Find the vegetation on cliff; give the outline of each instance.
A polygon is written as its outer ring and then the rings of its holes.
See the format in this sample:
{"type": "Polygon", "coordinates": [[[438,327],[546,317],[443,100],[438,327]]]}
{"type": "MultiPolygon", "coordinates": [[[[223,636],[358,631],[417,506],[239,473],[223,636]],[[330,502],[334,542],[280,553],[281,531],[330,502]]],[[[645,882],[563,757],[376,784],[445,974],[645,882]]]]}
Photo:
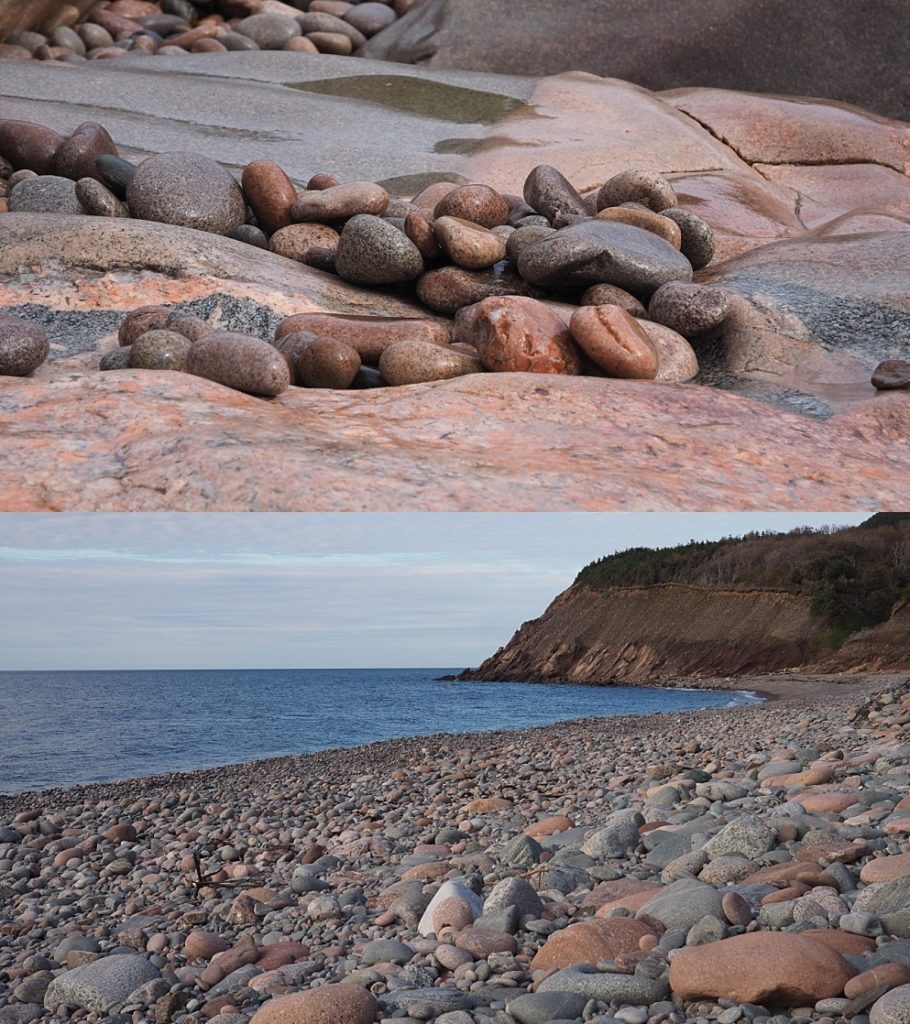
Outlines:
{"type": "Polygon", "coordinates": [[[766,532],[708,542],[695,541],[665,549],[634,548],[601,558],[582,568],[574,585],[608,593],[612,588],[673,583],[723,590],[773,590],[811,597],[813,612],[826,618],[838,640],[854,632],[886,621],[897,603],[910,598],[910,513],[879,513],[855,528],[798,529],[785,534],[766,532]]]}

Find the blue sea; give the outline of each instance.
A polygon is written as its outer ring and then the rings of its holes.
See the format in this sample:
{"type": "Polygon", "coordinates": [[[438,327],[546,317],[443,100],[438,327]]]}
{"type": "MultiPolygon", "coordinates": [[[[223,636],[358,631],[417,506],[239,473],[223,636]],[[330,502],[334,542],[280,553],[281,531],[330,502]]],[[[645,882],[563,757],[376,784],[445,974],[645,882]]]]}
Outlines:
{"type": "Polygon", "coordinates": [[[583,717],[669,712],[755,702],[758,698],[750,693],[676,689],[440,681],[438,677],[461,669],[415,669],[0,672],[0,793],[109,781],[363,744],[405,736],[521,728],[583,717]]]}

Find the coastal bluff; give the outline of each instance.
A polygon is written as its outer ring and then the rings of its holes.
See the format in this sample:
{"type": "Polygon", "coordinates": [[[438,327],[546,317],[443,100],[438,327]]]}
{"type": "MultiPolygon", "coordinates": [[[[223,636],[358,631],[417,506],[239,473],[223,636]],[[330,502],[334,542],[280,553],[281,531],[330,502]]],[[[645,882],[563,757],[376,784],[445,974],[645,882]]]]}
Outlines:
{"type": "Polygon", "coordinates": [[[641,549],[620,553],[585,568],[573,584],[553,601],[540,617],[523,624],[510,641],[477,668],[460,674],[462,679],[610,684],[639,683],[770,673],[789,670],[807,673],[910,669],[910,596],[901,562],[902,545],[910,538],[910,523],[899,514],[894,517],[874,517],[861,527],[824,534],[773,535],[709,545],[692,544],[664,552],[641,549]],[[893,544],[895,590],[879,578],[872,584],[878,544],[893,544]],[[633,580],[645,574],[677,576],[677,580],[642,584],[633,580]],[[624,575],[633,581],[628,584],[611,582],[624,575]]]}

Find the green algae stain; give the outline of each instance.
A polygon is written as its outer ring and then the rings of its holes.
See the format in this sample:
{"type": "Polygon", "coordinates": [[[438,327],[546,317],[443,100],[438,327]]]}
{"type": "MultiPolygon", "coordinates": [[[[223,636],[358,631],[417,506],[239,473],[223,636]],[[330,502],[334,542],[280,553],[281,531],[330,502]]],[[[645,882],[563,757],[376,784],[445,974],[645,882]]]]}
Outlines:
{"type": "Polygon", "coordinates": [[[473,153],[483,144],[485,140],[476,138],[467,137],[457,138],[452,138],[439,140],[433,147],[433,152],[439,154],[448,154],[469,155],[473,153]]]}
{"type": "Polygon", "coordinates": [[[442,121],[461,124],[491,124],[526,106],[522,101],[510,96],[465,88],[411,76],[391,75],[364,75],[293,83],[286,83],[288,87],[330,96],[338,96],[378,105],[442,121]]]}
{"type": "Polygon", "coordinates": [[[400,197],[410,197],[432,184],[443,181],[459,184],[468,182],[467,178],[454,171],[430,171],[387,178],[377,182],[393,196],[400,197]]]}

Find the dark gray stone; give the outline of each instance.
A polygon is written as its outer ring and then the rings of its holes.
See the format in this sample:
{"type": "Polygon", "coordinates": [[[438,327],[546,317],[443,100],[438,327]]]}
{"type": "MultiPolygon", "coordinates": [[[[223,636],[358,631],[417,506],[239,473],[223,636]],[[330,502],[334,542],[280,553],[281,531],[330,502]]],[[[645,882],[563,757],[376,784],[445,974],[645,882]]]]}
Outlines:
{"type": "Polygon", "coordinates": [[[558,230],[526,249],[519,258],[518,268],[521,276],[532,284],[556,288],[574,285],[604,283],[616,285],[638,295],[649,295],[667,281],[689,281],[692,276],[692,267],[684,256],[663,239],[652,233],[623,223],[592,220],[574,224],[558,230]]]}
{"type": "Polygon", "coordinates": [[[556,1020],[573,1020],[580,1017],[588,999],[584,994],[571,992],[555,991],[551,992],[536,992],[523,995],[510,1001],[507,1005],[507,1011],[521,1024],[544,1024],[556,1020]]]}
{"type": "Polygon", "coordinates": [[[889,390],[910,388],[910,360],[902,359],[883,360],[876,368],[871,379],[873,386],[880,390],[889,390]]]}

